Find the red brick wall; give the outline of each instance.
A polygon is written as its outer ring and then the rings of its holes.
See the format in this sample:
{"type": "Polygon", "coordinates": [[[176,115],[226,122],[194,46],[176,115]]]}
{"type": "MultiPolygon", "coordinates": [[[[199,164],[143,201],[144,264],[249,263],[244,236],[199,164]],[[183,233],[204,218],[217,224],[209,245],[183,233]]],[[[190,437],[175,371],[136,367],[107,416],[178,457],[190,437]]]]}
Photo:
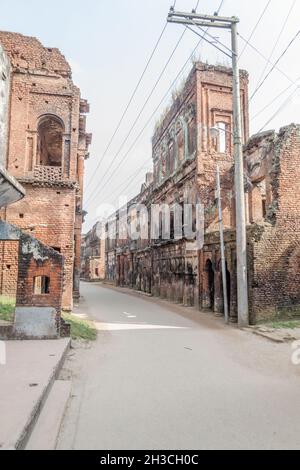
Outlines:
{"type": "Polygon", "coordinates": [[[18,266],[18,249],[19,241],[0,241],[0,295],[3,295],[11,297],[16,297],[17,286],[18,266]]]}
{"type": "Polygon", "coordinates": [[[19,286],[17,294],[17,306],[29,306],[42,307],[53,306],[59,313],[61,309],[63,278],[63,271],[61,262],[52,258],[43,262],[42,267],[34,258],[30,258],[29,265],[20,262],[19,275],[19,286]],[[34,294],[34,276],[46,276],[50,278],[49,294],[42,294],[38,295],[34,294]]]}
{"type": "Polygon", "coordinates": [[[74,263],[74,238],[75,190],[64,188],[47,188],[33,187],[30,185],[25,185],[26,193],[26,197],[22,200],[8,207],[6,219],[9,223],[16,225],[45,244],[51,247],[60,248],[60,253],[65,257],[65,287],[63,295],[63,308],[68,309],[72,308],[73,265],[74,263]],[[24,218],[19,218],[21,213],[24,218]]]}
{"type": "Polygon", "coordinates": [[[273,157],[273,165],[272,184],[274,215],[273,225],[267,223],[259,229],[256,236],[252,238],[252,244],[248,255],[253,258],[253,271],[251,282],[250,298],[254,315],[253,322],[275,316],[300,315],[300,208],[299,204],[300,184],[300,126],[292,125],[281,130],[278,137],[273,157]]]}
{"type": "Polygon", "coordinates": [[[22,228],[32,225],[42,224],[48,226],[36,228],[32,234],[47,245],[59,247],[66,260],[66,287],[63,298],[63,304],[66,309],[72,308],[73,273],[74,259],[76,268],[75,277],[79,277],[80,265],[80,240],[82,219],[81,215],[84,165],[84,159],[87,155],[90,138],[85,131],[85,113],[89,111],[87,102],[80,99],[80,91],[74,84],[71,78],[71,68],[58,49],[45,47],[35,38],[13,33],[0,32],[0,41],[11,60],[13,71],[12,76],[8,157],[8,171],[26,187],[27,194],[23,201],[8,209],[6,220],[22,228]],[[61,122],[63,128],[62,167],[40,168],[37,154],[38,140],[38,124],[44,115],[51,115],[61,122]],[[74,230],[76,230],[77,243],[74,245],[74,230]],[[77,206],[76,229],[75,225],[75,206],[77,206]],[[19,213],[24,214],[24,218],[19,218],[19,213]],[[60,184],[62,180],[66,184],[60,184]],[[77,190],[73,189],[77,184],[77,190]]]}
{"type": "Polygon", "coordinates": [[[1,238],[0,245],[0,260],[2,264],[5,263],[4,269],[1,269],[2,276],[0,286],[4,294],[9,295],[15,294],[16,302],[16,306],[21,306],[54,307],[57,312],[57,318],[59,318],[62,305],[62,297],[64,281],[64,257],[59,253],[53,249],[45,245],[31,235],[25,233],[16,227],[1,220],[0,225],[1,238]],[[35,277],[44,276],[48,278],[47,287],[42,295],[42,281],[39,285],[38,280],[35,289],[35,277]],[[5,269],[8,262],[12,263],[9,270],[10,278],[7,274],[5,269]]]}
{"type": "MultiPolygon", "coordinates": [[[[228,192],[232,193],[233,175],[230,171],[233,165],[232,144],[232,70],[225,67],[196,63],[193,68],[182,89],[175,95],[171,106],[161,118],[153,136],[152,145],[154,184],[143,195],[142,191],[134,200],[148,205],[166,203],[171,207],[174,202],[195,204],[200,202],[204,205],[206,227],[214,231],[218,226],[218,215],[215,197],[217,163],[220,167],[224,211],[224,225],[229,229],[234,222],[230,205],[226,207],[228,192]],[[226,151],[221,153],[219,146],[210,136],[210,128],[215,126],[219,122],[225,122],[227,126],[226,141],[226,151]],[[172,142],[174,142],[178,157],[176,171],[163,171],[167,166],[168,158],[173,157],[172,142]]],[[[115,241],[107,239],[107,254],[106,275],[109,280],[113,279],[119,284],[130,285],[146,291],[151,290],[156,295],[189,305],[198,305],[201,286],[198,270],[198,250],[190,246],[183,240],[160,244],[159,240],[149,243],[151,250],[142,251],[145,247],[139,240],[136,244],[136,255],[132,266],[128,254],[130,248],[129,240],[115,241]],[[116,243],[118,250],[117,257],[112,253],[112,249],[116,243]],[[153,266],[149,265],[149,252],[153,257],[153,266]]],[[[248,136],[248,74],[241,70],[241,88],[243,129],[245,140],[248,136]]],[[[218,300],[220,302],[220,282],[218,300]]]]}
{"type": "MultiPolygon", "coordinates": [[[[196,64],[197,115],[198,130],[197,177],[197,183],[201,201],[206,206],[206,227],[210,230],[218,230],[218,217],[217,208],[215,204],[216,172],[217,165],[219,165],[223,200],[228,199],[226,194],[232,189],[233,181],[229,174],[233,164],[233,143],[232,138],[233,122],[232,99],[232,69],[224,67],[212,66],[206,64],[196,64]],[[218,122],[225,122],[227,126],[225,134],[226,144],[226,152],[221,154],[218,150],[218,140],[211,135],[211,128],[216,126],[218,122]]],[[[240,71],[242,130],[245,143],[248,138],[249,131],[248,120],[248,74],[244,71],[240,71]]],[[[224,211],[224,226],[229,229],[234,219],[224,211]]],[[[229,205],[229,212],[232,212],[233,200],[229,205]]]]}

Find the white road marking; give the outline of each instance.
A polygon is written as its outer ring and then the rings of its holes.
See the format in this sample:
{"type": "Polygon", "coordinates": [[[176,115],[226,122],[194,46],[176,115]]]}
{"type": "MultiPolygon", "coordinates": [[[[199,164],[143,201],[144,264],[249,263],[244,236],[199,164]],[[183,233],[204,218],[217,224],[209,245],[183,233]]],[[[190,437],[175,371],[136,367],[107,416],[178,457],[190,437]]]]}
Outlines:
{"type": "Polygon", "coordinates": [[[127,318],[136,318],[136,315],[132,315],[132,314],[127,312],[123,312],[123,314],[127,316],[127,318]]]}
{"type": "Polygon", "coordinates": [[[151,330],[158,329],[156,330],[163,329],[177,330],[180,329],[188,329],[188,327],[181,327],[165,325],[142,324],[126,323],[122,324],[116,323],[112,323],[94,322],[97,330],[104,331],[109,331],[132,330],[151,330]]]}

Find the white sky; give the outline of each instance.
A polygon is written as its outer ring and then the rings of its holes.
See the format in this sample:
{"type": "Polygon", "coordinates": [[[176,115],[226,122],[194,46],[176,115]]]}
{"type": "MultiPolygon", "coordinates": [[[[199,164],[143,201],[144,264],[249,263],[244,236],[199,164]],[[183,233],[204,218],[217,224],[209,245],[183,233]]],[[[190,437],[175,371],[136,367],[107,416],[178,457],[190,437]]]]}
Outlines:
{"type": "MultiPolygon", "coordinates": [[[[127,141],[117,157],[111,171],[104,177],[108,166],[116,154],[170,55],[183,30],[183,26],[172,24],[168,25],[134,100],[95,177],[95,169],[106,148],[132,92],[164,25],[172,0],[56,0],[49,2],[34,0],[5,0],[1,6],[0,28],[38,37],[46,47],[59,47],[72,65],[74,82],[81,88],[83,97],[88,99],[91,105],[91,112],[88,118],[88,131],[93,133],[93,141],[90,151],[91,157],[86,163],[85,207],[89,212],[85,226],[86,231],[95,221],[98,206],[103,203],[117,203],[119,194],[125,194],[122,190],[133,175],[138,174],[125,192],[129,198],[137,193],[143,180],[143,172],[151,168],[151,138],[155,121],[168,103],[166,99],[118,170],[114,171],[161,100],[200,38],[187,30],[183,38],[127,141]],[[138,173],[138,169],[144,165],[145,169],[138,173]]],[[[277,65],[286,75],[274,70],[253,99],[250,107],[251,133],[257,132],[272,118],[266,127],[276,129],[292,122],[300,122],[299,109],[300,101],[298,89],[288,80],[296,81],[300,75],[299,59],[300,34],[277,65]],[[254,119],[255,114],[260,111],[274,98],[290,85],[289,89],[254,119]],[[289,95],[296,90],[289,102],[289,95]]],[[[272,0],[251,39],[251,44],[268,58],[286,19],[289,9],[294,6],[271,59],[274,63],[300,28],[300,0],[272,0]]],[[[239,30],[244,37],[248,38],[268,0],[224,0],[220,14],[227,16],[237,15],[240,19],[239,30]]],[[[250,94],[254,90],[267,62],[248,46],[241,58],[240,65],[250,72],[250,94]]],[[[228,59],[205,42],[199,47],[197,57],[211,63],[229,64],[228,59]]],[[[197,12],[212,14],[219,6],[221,0],[200,0],[197,12]]],[[[189,11],[195,6],[197,0],[177,0],[176,10],[189,11]]],[[[217,30],[209,31],[230,45],[228,33],[217,30]]],[[[178,83],[185,77],[190,69],[188,65],[178,83]]],[[[240,39],[240,51],[244,44],[240,39]]]]}

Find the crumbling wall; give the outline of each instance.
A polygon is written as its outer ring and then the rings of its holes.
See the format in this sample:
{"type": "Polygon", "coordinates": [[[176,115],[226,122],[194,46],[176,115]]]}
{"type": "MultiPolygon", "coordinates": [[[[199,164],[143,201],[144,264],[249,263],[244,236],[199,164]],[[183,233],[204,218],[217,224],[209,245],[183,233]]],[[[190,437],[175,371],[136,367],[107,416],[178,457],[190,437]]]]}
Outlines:
{"type": "Polygon", "coordinates": [[[63,308],[69,311],[72,307],[73,267],[74,261],[74,224],[75,202],[74,192],[77,191],[72,186],[52,184],[46,181],[42,184],[34,183],[29,185],[25,183],[26,193],[26,197],[22,200],[8,207],[6,214],[7,220],[11,223],[18,226],[26,232],[39,240],[46,245],[56,249],[65,258],[65,282],[63,296],[63,308]]]}
{"type": "Polygon", "coordinates": [[[57,248],[66,258],[66,286],[63,297],[63,305],[66,310],[72,309],[72,300],[73,286],[78,298],[79,292],[80,256],[80,240],[82,221],[82,208],[84,161],[88,156],[88,147],[91,141],[91,135],[86,133],[86,114],[89,110],[88,103],[80,98],[80,90],[73,84],[70,67],[65,58],[58,49],[44,47],[36,38],[28,37],[18,33],[0,32],[0,41],[10,59],[12,68],[11,81],[9,144],[7,167],[10,173],[26,186],[27,193],[22,204],[16,204],[10,207],[3,216],[8,222],[16,225],[38,238],[42,243],[57,248]],[[41,143],[46,143],[55,158],[45,160],[41,143]],[[54,125],[60,130],[54,134],[52,129],[54,125]],[[31,229],[28,225],[36,227],[31,229]]]}
{"type": "Polygon", "coordinates": [[[299,205],[300,183],[300,125],[291,125],[281,129],[276,139],[272,161],[271,178],[273,197],[272,206],[266,223],[257,227],[254,231],[251,240],[253,255],[253,276],[251,290],[254,317],[252,321],[258,321],[268,318],[300,315],[300,209],[299,205]]]}
{"type": "Polygon", "coordinates": [[[17,307],[25,306],[42,307],[52,307],[56,309],[58,316],[60,315],[62,301],[62,297],[64,278],[64,260],[63,256],[53,249],[43,244],[39,241],[16,227],[3,221],[0,221],[0,242],[15,243],[18,247],[18,269],[16,299],[16,303],[17,307]],[[47,292],[37,294],[34,289],[34,278],[38,276],[46,276],[49,280],[47,292]]]}
{"type": "Polygon", "coordinates": [[[54,307],[59,315],[60,314],[62,302],[62,297],[64,277],[63,266],[63,257],[53,249],[42,244],[40,242],[26,234],[22,234],[20,238],[19,251],[19,269],[17,295],[17,306],[54,307]],[[39,276],[45,276],[49,278],[49,293],[36,294],[34,290],[34,278],[39,276]]]}
{"type": "MultiPolygon", "coordinates": [[[[140,193],[135,200],[149,207],[153,204],[167,204],[171,209],[174,204],[182,205],[203,203],[205,211],[206,229],[215,230],[218,226],[218,213],[215,197],[217,164],[219,164],[222,183],[224,225],[229,228],[234,226],[234,216],[232,218],[233,200],[232,113],[232,70],[229,68],[196,63],[183,86],[174,96],[172,105],[162,116],[157,126],[152,140],[153,168],[154,179],[146,194],[140,193]],[[226,123],[226,148],[221,151],[219,138],[213,138],[210,133],[211,128],[221,122],[226,123]]],[[[160,233],[159,239],[145,242],[125,240],[116,240],[116,253],[111,239],[107,240],[107,255],[106,276],[117,283],[150,293],[187,306],[199,305],[199,291],[198,250],[184,237],[180,240],[175,240],[174,233],[170,240],[164,240],[160,233]]],[[[240,71],[243,126],[243,133],[246,140],[248,136],[248,76],[246,72],[240,71]]],[[[219,281],[216,308],[221,311],[221,289],[219,281]]],[[[183,220],[181,227],[184,235],[185,224],[183,220]]],[[[172,225],[174,230],[174,217],[172,225]]]]}
{"type": "Polygon", "coordinates": [[[45,72],[50,72],[61,75],[71,77],[71,69],[65,58],[57,48],[44,47],[38,39],[34,37],[25,36],[18,33],[0,31],[0,42],[5,50],[10,56],[13,67],[20,70],[37,70],[45,72]]]}

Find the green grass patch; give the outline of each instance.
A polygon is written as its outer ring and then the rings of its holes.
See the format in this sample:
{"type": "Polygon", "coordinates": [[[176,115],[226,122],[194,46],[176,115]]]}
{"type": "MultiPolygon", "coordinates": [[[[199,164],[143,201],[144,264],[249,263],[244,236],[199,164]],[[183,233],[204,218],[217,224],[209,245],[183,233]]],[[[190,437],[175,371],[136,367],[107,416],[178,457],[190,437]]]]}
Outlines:
{"type": "Polygon", "coordinates": [[[289,329],[300,328],[300,320],[285,320],[287,321],[281,320],[283,321],[275,321],[270,323],[270,325],[272,328],[281,329],[289,329]]]}
{"type": "Polygon", "coordinates": [[[71,314],[63,313],[62,316],[65,321],[71,325],[71,335],[72,339],[81,339],[88,340],[92,341],[96,339],[97,335],[97,331],[92,322],[79,318],[75,315],[71,314]]]}
{"type": "Polygon", "coordinates": [[[11,322],[14,320],[15,306],[16,302],[15,298],[10,297],[2,295],[0,297],[0,320],[11,322]]]}

